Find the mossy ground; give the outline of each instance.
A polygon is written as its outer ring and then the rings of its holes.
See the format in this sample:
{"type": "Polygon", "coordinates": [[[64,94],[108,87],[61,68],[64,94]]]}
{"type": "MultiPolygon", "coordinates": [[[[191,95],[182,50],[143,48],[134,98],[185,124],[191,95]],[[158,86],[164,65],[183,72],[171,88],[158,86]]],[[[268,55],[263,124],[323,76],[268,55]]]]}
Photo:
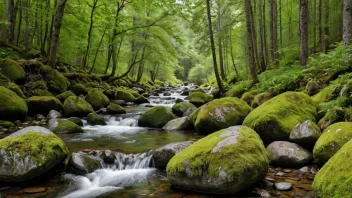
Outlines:
{"type": "Polygon", "coordinates": [[[223,137],[219,136],[228,129],[223,129],[199,140],[174,156],[168,164],[166,170],[168,174],[174,174],[177,172],[185,172],[186,170],[183,164],[185,161],[190,163],[192,172],[194,176],[200,175],[197,168],[207,166],[208,170],[207,174],[211,177],[219,177],[220,167],[230,176],[230,180],[239,180],[248,179],[247,176],[255,178],[257,176],[255,172],[248,173],[244,170],[258,170],[258,172],[265,172],[264,177],[268,168],[268,164],[269,162],[266,150],[259,136],[250,128],[242,126],[239,131],[242,134],[237,137],[237,143],[222,147],[221,152],[212,152],[213,148],[221,141],[227,138],[228,136],[223,137]]]}
{"type": "Polygon", "coordinates": [[[68,155],[69,150],[62,140],[55,135],[51,134],[47,136],[37,132],[28,132],[17,137],[13,138],[5,138],[0,140],[0,148],[8,152],[15,151],[19,153],[22,160],[29,155],[33,161],[39,164],[42,164],[48,161],[56,161],[58,156],[64,156],[68,155]]]}
{"type": "Polygon", "coordinates": [[[352,190],[351,186],[352,180],[352,152],[351,154],[352,148],[352,141],[349,141],[320,169],[315,178],[313,184],[313,189],[317,196],[323,198],[352,198],[352,190]]]}
{"type": "Polygon", "coordinates": [[[340,122],[332,125],[327,128],[322,134],[316,143],[313,150],[313,155],[316,163],[321,165],[327,162],[335,153],[339,151],[341,147],[351,139],[352,139],[352,122],[340,122]]]}

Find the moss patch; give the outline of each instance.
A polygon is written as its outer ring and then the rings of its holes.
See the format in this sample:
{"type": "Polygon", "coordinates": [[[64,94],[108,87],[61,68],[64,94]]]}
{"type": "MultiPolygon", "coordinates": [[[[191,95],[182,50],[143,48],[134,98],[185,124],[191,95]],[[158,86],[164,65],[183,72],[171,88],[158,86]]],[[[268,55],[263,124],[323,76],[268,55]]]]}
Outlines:
{"type": "Polygon", "coordinates": [[[73,96],[77,96],[71,91],[67,91],[65,92],[60,94],[55,97],[60,100],[62,102],[64,102],[68,97],[73,96]]]}
{"type": "Polygon", "coordinates": [[[0,73],[1,73],[12,81],[16,82],[20,82],[25,80],[26,74],[23,68],[15,61],[11,59],[0,59],[0,73]]]}
{"type": "Polygon", "coordinates": [[[194,92],[192,93],[188,96],[188,98],[189,102],[193,104],[198,107],[212,100],[213,98],[213,97],[205,93],[199,92],[194,92]]]}
{"type": "Polygon", "coordinates": [[[3,120],[10,120],[10,121],[14,120],[23,119],[25,118],[27,114],[28,108],[24,100],[21,98],[14,92],[6,88],[2,87],[0,87],[0,119],[3,120]]]}
{"type": "Polygon", "coordinates": [[[40,69],[40,73],[44,76],[46,81],[48,85],[49,90],[54,93],[59,94],[64,92],[67,91],[68,88],[70,84],[67,78],[62,75],[61,73],[54,69],[48,66],[42,65],[40,69]]]}
{"type": "Polygon", "coordinates": [[[159,128],[163,127],[166,123],[173,119],[175,119],[175,117],[171,111],[167,108],[163,106],[158,106],[149,110],[142,115],[141,116],[138,121],[138,125],[144,127],[148,127],[159,128]]]}
{"type": "Polygon", "coordinates": [[[63,107],[62,103],[56,98],[51,96],[34,96],[26,100],[28,106],[29,112],[30,115],[34,115],[39,114],[46,116],[50,111],[51,110],[61,111],[63,107]]]}
{"type": "Polygon", "coordinates": [[[172,108],[172,112],[178,116],[183,116],[184,113],[187,109],[195,107],[193,104],[186,102],[183,102],[175,104],[172,108]]]}
{"type": "Polygon", "coordinates": [[[87,97],[86,96],[86,101],[91,104],[94,110],[98,110],[102,108],[107,107],[110,103],[110,101],[107,96],[104,95],[99,89],[95,88],[89,91],[87,97]]]}
{"type": "Polygon", "coordinates": [[[64,112],[67,117],[84,117],[88,115],[89,113],[93,113],[94,111],[91,105],[83,99],[79,97],[69,96],[65,101],[63,105],[64,112]]]}
{"type": "Polygon", "coordinates": [[[296,125],[305,121],[310,120],[316,123],[317,110],[317,106],[311,99],[308,95],[300,92],[286,92],[271,99],[260,106],[251,112],[245,119],[243,125],[247,126],[255,130],[261,137],[266,145],[267,145],[274,141],[287,140],[289,139],[289,135],[291,131],[296,125]]]}
{"type": "Polygon", "coordinates": [[[313,155],[316,163],[320,164],[321,165],[325,163],[346,143],[352,138],[352,122],[340,122],[332,125],[327,128],[323,133],[316,143],[313,150],[313,155]]]}

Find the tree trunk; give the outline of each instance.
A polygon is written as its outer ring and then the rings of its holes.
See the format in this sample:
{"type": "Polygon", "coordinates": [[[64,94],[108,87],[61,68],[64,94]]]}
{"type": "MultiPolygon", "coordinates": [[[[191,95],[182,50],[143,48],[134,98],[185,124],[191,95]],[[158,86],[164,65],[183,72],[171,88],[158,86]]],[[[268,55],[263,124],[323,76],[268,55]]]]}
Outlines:
{"type": "Polygon", "coordinates": [[[329,0],[324,0],[324,30],[323,28],[324,33],[322,47],[323,45],[323,53],[327,53],[327,52],[329,45],[329,35],[330,37],[329,28],[329,11],[330,13],[329,6],[329,0]]]}
{"type": "Polygon", "coordinates": [[[92,66],[89,72],[90,75],[94,69],[96,61],[99,51],[100,48],[102,44],[103,40],[104,39],[107,28],[107,26],[104,30],[103,34],[96,50],[92,66]]]}
{"type": "Polygon", "coordinates": [[[346,46],[350,44],[352,39],[352,0],[344,0],[343,18],[343,39],[344,43],[346,46]]]}
{"type": "Polygon", "coordinates": [[[312,21],[313,27],[313,48],[312,52],[315,53],[316,51],[316,0],[314,0],[313,5],[313,18],[312,16],[313,23],[312,21]]]}
{"type": "Polygon", "coordinates": [[[94,18],[94,13],[97,7],[98,0],[94,0],[93,3],[94,4],[90,7],[92,8],[90,18],[90,24],[88,32],[87,44],[85,54],[83,58],[83,60],[82,65],[85,70],[87,67],[87,65],[89,53],[91,46],[91,37],[93,28],[94,18]]]}
{"type": "Polygon", "coordinates": [[[112,46],[110,43],[108,46],[108,57],[105,72],[104,70],[104,74],[107,74],[107,72],[110,66],[112,51],[112,46]]]}
{"type": "Polygon", "coordinates": [[[305,68],[307,64],[308,60],[308,0],[300,0],[299,7],[300,27],[300,62],[301,66],[305,68]]]}
{"type": "Polygon", "coordinates": [[[233,51],[233,48],[232,43],[233,45],[232,40],[232,32],[230,27],[230,34],[229,32],[230,36],[230,51],[232,63],[236,73],[236,76],[239,77],[239,74],[235,63],[233,51]]]}
{"type": "Polygon", "coordinates": [[[225,80],[224,64],[222,44],[222,36],[221,19],[221,0],[218,0],[218,27],[217,25],[218,33],[218,49],[219,57],[220,71],[221,79],[225,80]]]}
{"type": "Polygon", "coordinates": [[[269,57],[267,37],[266,19],[266,7],[265,0],[263,0],[262,3],[262,10],[263,24],[264,30],[263,28],[264,49],[265,63],[266,68],[269,62],[269,57]]]}
{"type": "Polygon", "coordinates": [[[318,28],[319,32],[318,30],[319,37],[318,42],[320,46],[320,52],[323,52],[323,44],[322,46],[323,40],[323,31],[322,27],[323,29],[322,20],[323,8],[323,4],[322,0],[319,0],[319,7],[318,11],[319,9],[318,22],[318,28]]]}
{"type": "Polygon", "coordinates": [[[259,62],[261,71],[264,72],[266,70],[265,53],[265,47],[264,41],[265,37],[264,36],[264,32],[265,26],[263,25],[264,21],[263,21],[265,13],[263,13],[263,8],[262,4],[266,1],[265,0],[261,0],[261,4],[259,6],[259,39],[260,45],[259,62]]]}
{"type": "Polygon", "coordinates": [[[46,0],[46,14],[45,27],[44,36],[41,47],[41,54],[44,55],[45,55],[45,48],[47,40],[49,29],[49,24],[50,8],[50,0],[46,0]]]}
{"type": "Polygon", "coordinates": [[[25,45],[25,49],[27,53],[29,51],[30,39],[30,0],[26,0],[26,24],[25,45]]]}
{"type": "Polygon", "coordinates": [[[210,0],[206,0],[207,8],[207,16],[208,22],[209,34],[211,46],[212,52],[213,63],[215,75],[219,89],[220,94],[223,94],[224,92],[224,91],[221,80],[219,74],[217,65],[216,52],[214,39],[212,25],[211,15],[210,6],[210,0]]]}
{"type": "Polygon", "coordinates": [[[65,6],[67,2],[67,0],[60,0],[57,11],[54,24],[54,28],[50,47],[51,45],[50,53],[48,57],[48,65],[52,67],[54,67],[56,64],[56,60],[58,49],[60,32],[62,23],[62,18],[63,20],[65,6]]]}
{"type": "Polygon", "coordinates": [[[277,5],[276,0],[270,0],[270,29],[271,37],[270,35],[271,41],[271,57],[273,62],[276,67],[279,65],[278,54],[278,44],[277,25],[277,5]]]}
{"type": "Polygon", "coordinates": [[[14,31],[15,33],[15,24],[16,18],[15,9],[14,0],[6,0],[7,8],[7,13],[8,24],[6,28],[6,37],[5,37],[7,42],[14,43],[15,36],[14,31]]]}
{"type": "Polygon", "coordinates": [[[19,7],[18,5],[19,13],[19,17],[18,22],[17,33],[16,44],[19,45],[19,41],[21,32],[22,18],[23,8],[22,4],[22,0],[18,0],[19,7]]]}
{"type": "MultiPolygon", "coordinates": [[[[48,42],[47,40],[48,44],[47,55],[51,54],[50,53],[51,46],[51,42],[53,35],[54,26],[55,18],[55,14],[52,14],[51,20],[50,33],[48,38],[48,42]]],[[[54,0],[54,8],[56,11],[58,2],[58,0],[54,0]]]]}
{"type": "Polygon", "coordinates": [[[254,84],[259,82],[256,71],[255,54],[254,56],[253,42],[252,23],[252,18],[251,20],[252,14],[251,0],[245,0],[245,11],[246,19],[247,35],[248,51],[248,55],[249,67],[252,78],[252,80],[254,84]]]}

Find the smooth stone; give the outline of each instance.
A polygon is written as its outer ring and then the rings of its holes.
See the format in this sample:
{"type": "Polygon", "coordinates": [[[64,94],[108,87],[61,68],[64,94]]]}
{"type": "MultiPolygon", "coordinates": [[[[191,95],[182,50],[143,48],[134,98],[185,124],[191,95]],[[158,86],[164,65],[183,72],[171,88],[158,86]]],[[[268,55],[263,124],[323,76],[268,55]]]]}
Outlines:
{"type": "Polygon", "coordinates": [[[292,183],[286,182],[278,182],[280,183],[275,183],[275,188],[280,191],[287,191],[292,189],[292,183]]]}
{"type": "Polygon", "coordinates": [[[47,189],[43,187],[31,187],[23,189],[23,192],[27,194],[31,194],[40,193],[47,191],[47,189]]]}

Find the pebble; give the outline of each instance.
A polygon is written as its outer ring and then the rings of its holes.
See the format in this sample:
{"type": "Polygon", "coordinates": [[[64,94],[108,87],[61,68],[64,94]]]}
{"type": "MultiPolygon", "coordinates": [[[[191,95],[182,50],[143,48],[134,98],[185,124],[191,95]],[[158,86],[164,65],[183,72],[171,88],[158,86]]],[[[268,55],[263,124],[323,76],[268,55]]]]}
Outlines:
{"type": "Polygon", "coordinates": [[[291,173],[293,171],[289,169],[283,169],[282,171],[285,173],[291,173]]]}
{"type": "Polygon", "coordinates": [[[38,193],[45,192],[47,189],[43,187],[31,187],[23,189],[23,192],[27,194],[33,194],[38,193]]]}
{"type": "Polygon", "coordinates": [[[2,186],[4,187],[0,187],[0,191],[4,191],[10,189],[10,187],[8,186],[2,186]]]}
{"type": "Polygon", "coordinates": [[[310,170],[309,169],[306,165],[305,167],[303,167],[300,169],[299,170],[304,173],[306,173],[310,170]]]}
{"type": "Polygon", "coordinates": [[[275,176],[284,176],[285,174],[286,173],[280,171],[276,173],[275,176]]]}
{"type": "Polygon", "coordinates": [[[256,189],[256,194],[261,197],[266,198],[271,197],[271,196],[268,191],[267,191],[263,189],[256,189]]]}
{"type": "Polygon", "coordinates": [[[278,190],[282,191],[286,191],[291,190],[292,186],[292,183],[284,182],[278,182],[280,183],[275,183],[275,188],[278,190]]]}

